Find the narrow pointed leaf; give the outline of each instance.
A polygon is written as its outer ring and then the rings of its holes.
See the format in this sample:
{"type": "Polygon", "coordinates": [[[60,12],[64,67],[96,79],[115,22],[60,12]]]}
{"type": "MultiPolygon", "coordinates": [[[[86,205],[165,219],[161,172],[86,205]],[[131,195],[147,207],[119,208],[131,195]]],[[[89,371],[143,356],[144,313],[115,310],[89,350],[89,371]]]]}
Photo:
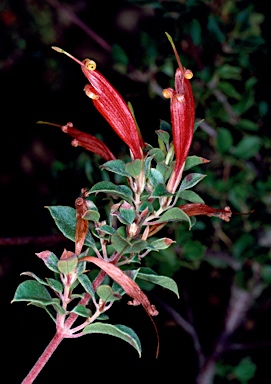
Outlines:
{"type": "Polygon", "coordinates": [[[181,191],[191,188],[200,182],[206,175],[201,174],[197,173],[192,173],[188,175],[182,180],[178,193],[177,194],[181,191]]]}
{"type": "Polygon", "coordinates": [[[168,238],[160,238],[162,239],[157,239],[151,242],[151,246],[157,251],[161,250],[166,249],[173,243],[175,243],[176,242],[168,238]]]}
{"type": "Polygon", "coordinates": [[[209,163],[211,161],[202,157],[196,156],[188,156],[186,159],[184,170],[185,171],[197,165],[209,163]]]}
{"type": "Polygon", "coordinates": [[[202,198],[196,193],[193,191],[187,190],[181,191],[178,195],[179,198],[189,201],[193,203],[199,203],[204,204],[204,202],[202,198]]]}
{"type": "Polygon", "coordinates": [[[82,274],[78,276],[78,279],[81,284],[85,290],[86,292],[90,294],[92,298],[95,298],[95,292],[93,288],[92,284],[90,280],[86,274],[82,274]]]}
{"type": "Polygon", "coordinates": [[[116,325],[106,324],[98,322],[96,322],[85,327],[83,331],[84,334],[99,333],[105,334],[117,337],[125,341],[135,348],[137,351],[140,357],[141,357],[141,345],[138,337],[134,331],[130,328],[123,325],[116,325]]]}
{"type": "Polygon", "coordinates": [[[163,287],[170,290],[176,294],[179,299],[179,294],[178,287],[175,281],[169,277],[157,275],[156,273],[149,268],[141,268],[137,276],[137,278],[144,280],[163,287]]]}
{"type": "Polygon", "coordinates": [[[57,267],[58,262],[58,258],[57,257],[53,252],[47,250],[35,254],[41,259],[42,259],[47,267],[47,268],[56,273],[59,273],[58,266],[57,267]]]}

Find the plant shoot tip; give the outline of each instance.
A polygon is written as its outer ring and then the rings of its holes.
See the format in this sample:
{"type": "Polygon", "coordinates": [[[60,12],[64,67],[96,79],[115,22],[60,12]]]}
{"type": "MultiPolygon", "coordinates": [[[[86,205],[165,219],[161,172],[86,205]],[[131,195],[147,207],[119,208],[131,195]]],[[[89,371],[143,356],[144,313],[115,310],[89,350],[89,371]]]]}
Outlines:
{"type": "Polygon", "coordinates": [[[56,51],[60,53],[64,53],[63,49],[60,48],[56,46],[52,46],[51,48],[56,51]]]}

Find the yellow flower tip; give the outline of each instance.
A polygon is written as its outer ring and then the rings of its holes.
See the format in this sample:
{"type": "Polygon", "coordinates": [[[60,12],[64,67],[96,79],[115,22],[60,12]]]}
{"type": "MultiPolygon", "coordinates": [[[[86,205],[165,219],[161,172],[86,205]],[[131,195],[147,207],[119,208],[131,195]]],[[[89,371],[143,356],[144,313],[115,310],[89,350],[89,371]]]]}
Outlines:
{"type": "Polygon", "coordinates": [[[162,92],[163,96],[168,99],[171,97],[171,93],[168,89],[164,89],[162,92]]]}
{"type": "Polygon", "coordinates": [[[92,60],[88,59],[84,59],[86,60],[83,60],[83,63],[84,65],[87,69],[92,71],[96,69],[96,62],[92,60]]]}
{"type": "Polygon", "coordinates": [[[84,91],[87,96],[93,100],[95,100],[99,99],[99,96],[92,91],[92,87],[91,86],[87,84],[84,88],[84,91]]]}
{"type": "Polygon", "coordinates": [[[189,80],[193,77],[193,74],[191,70],[187,69],[186,69],[184,73],[184,77],[189,80]]]}

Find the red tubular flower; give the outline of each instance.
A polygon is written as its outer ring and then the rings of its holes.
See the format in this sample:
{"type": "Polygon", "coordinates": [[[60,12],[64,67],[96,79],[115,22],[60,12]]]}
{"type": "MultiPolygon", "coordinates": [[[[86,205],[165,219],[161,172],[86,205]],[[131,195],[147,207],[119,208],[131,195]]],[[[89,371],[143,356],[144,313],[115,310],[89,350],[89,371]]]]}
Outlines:
{"type": "Polygon", "coordinates": [[[175,90],[170,88],[164,90],[163,95],[167,98],[171,98],[170,108],[173,140],[175,155],[175,164],[174,169],[167,186],[169,192],[174,193],[176,190],[181,179],[184,166],[191,144],[194,131],[194,122],[195,118],[194,101],[192,90],[189,80],[193,75],[191,71],[185,69],[182,65],[178,56],[174,44],[173,47],[174,51],[179,67],[176,71],[175,76],[175,90]]]}
{"type": "Polygon", "coordinates": [[[107,146],[102,141],[95,137],[89,134],[80,131],[75,128],[74,128],[72,123],[67,123],[66,125],[61,127],[62,131],[68,134],[74,138],[73,142],[72,140],[72,145],[76,147],[80,146],[100,156],[107,161],[116,159],[115,158],[115,157],[111,152],[107,146]]]}
{"type": "Polygon", "coordinates": [[[185,204],[178,207],[189,216],[204,215],[211,216],[215,216],[220,218],[228,222],[229,221],[232,214],[230,207],[226,206],[225,209],[216,209],[204,204],[198,203],[188,203],[190,204],[185,204]]]}
{"type": "Polygon", "coordinates": [[[86,59],[82,62],[72,56],[58,47],[51,47],[56,51],[65,54],[80,64],[83,72],[90,83],[84,87],[85,94],[92,99],[94,105],[100,113],[101,113],[121,139],[129,146],[134,159],[142,159],[143,157],[142,148],[146,145],[139,134],[135,121],[130,110],[124,100],[114,87],[113,87],[101,73],[96,70],[96,64],[93,60],[86,59]]]}

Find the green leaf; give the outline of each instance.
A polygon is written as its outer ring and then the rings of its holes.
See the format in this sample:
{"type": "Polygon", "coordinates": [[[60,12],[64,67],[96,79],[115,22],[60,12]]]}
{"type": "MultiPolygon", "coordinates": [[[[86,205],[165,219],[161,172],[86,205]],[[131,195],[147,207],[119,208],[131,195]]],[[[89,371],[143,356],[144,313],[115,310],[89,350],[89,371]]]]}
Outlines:
{"type": "Polygon", "coordinates": [[[166,130],[171,130],[171,125],[166,122],[162,120],[160,122],[160,130],[156,130],[155,132],[158,136],[164,143],[167,147],[169,144],[170,136],[168,132],[163,129],[164,128],[168,129],[166,130]]]}
{"type": "MultiPolygon", "coordinates": [[[[149,249],[150,248],[150,244],[146,241],[144,240],[140,240],[133,243],[132,244],[129,250],[129,253],[138,253],[145,249],[149,249]]],[[[153,249],[152,245],[151,248],[152,249],[153,249]]]]}
{"type": "Polygon", "coordinates": [[[93,288],[92,284],[90,280],[86,274],[82,274],[78,276],[78,279],[81,284],[87,293],[89,293],[94,300],[95,297],[95,292],[93,288]]]}
{"type": "MultiPolygon", "coordinates": [[[[75,241],[76,225],[76,211],[74,208],[67,206],[48,206],[49,211],[55,222],[60,231],[64,234],[64,236],[73,241],[75,241]]],[[[88,231],[84,244],[92,248],[96,248],[95,242],[90,233],[88,231]]]]}
{"type": "Polygon", "coordinates": [[[209,161],[202,157],[196,156],[188,156],[186,159],[184,170],[185,171],[197,165],[203,164],[209,161]]]}
{"type": "Polygon", "coordinates": [[[261,147],[262,143],[261,139],[257,136],[248,136],[241,139],[241,140],[235,148],[232,148],[232,153],[237,157],[245,160],[249,159],[259,152],[259,151],[261,147]]]}
{"type": "Polygon", "coordinates": [[[144,165],[144,169],[145,177],[148,178],[150,173],[151,165],[152,157],[147,157],[145,160],[144,165]]]}
{"type": "Polygon", "coordinates": [[[152,192],[151,197],[158,197],[156,198],[171,196],[173,195],[170,193],[169,193],[164,184],[159,184],[161,183],[157,184],[152,192]]]}
{"type": "Polygon", "coordinates": [[[134,207],[128,208],[126,208],[120,207],[119,211],[119,215],[118,217],[122,223],[128,225],[133,223],[135,219],[135,212],[133,208],[134,207]]]}
{"type": "Polygon", "coordinates": [[[191,226],[191,222],[189,216],[185,214],[182,210],[176,207],[175,207],[168,210],[160,216],[160,218],[154,222],[155,224],[167,222],[183,221],[187,221],[189,224],[189,229],[191,226]]]}
{"type": "Polygon", "coordinates": [[[52,278],[46,278],[47,281],[49,286],[55,291],[61,294],[63,291],[63,286],[60,281],[57,280],[52,278]]]}
{"type": "Polygon", "coordinates": [[[200,120],[196,122],[195,121],[194,128],[194,132],[196,132],[196,131],[199,126],[204,120],[205,119],[202,119],[200,120]]]}
{"type": "Polygon", "coordinates": [[[200,203],[204,204],[204,200],[196,193],[193,191],[187,190],[181,191],[178,197],[182,199],[186,200],[193,203],[200,203]]]}
{"type": "Polygon", "coordinates": [[[50,295],[47,289],[43,285],[38,282],[34,280],[27,280],[19,285],[17,288],[13,299],[12,302],[21,301],[26,301],[35,303],[39,303],[42,305],[46,305],[53,304],[53,300],[50,295]]]}
{"type": "Polygon", "coordinates": [[[151,242],[152,247],[157,251],[161,250],[166,249],[173,243],[176,242],[168,238],[159,238],[161,239],[157,239],[151,242]]]}
{"type": "Polygon", "coordinates": [[[170,177],[170,176],[172,172],[173,167],[172,166],[172,162],[169,166],[164,163],[158,163],[156,167],[156,168],[162,175],[165,181],[166,180],[170,177]]]}
{"type": "Polygon", "coordinates": [[[138,159],[135,160],[126,164],[125,169],[129,176],[132,176],[133,178],[137,178],[140,174],[142,170],[143,165],[142,160],[138,159]]]}
{"type": "Polygon", "coordinates": [[[233,144],[233,138],[231,132],[227,129],[223,128],[219,128],[218,131],[217,135],[216,140],[217,147],[221,154],[223,154],[229,151],[233,144]]]}
{"type": "Polygon", "coordinates": [[[103,192],[110,195],[117,196],[131,203],[132,203],[132,198],[133,194],[130,188],[125,185],[116,185],[113,183],[109,181],[101,181],[96,184],[90,189],[89,194],[103,192]]]}
{"type": "Polygon", "coordinates": [[[181,191],[191,188],[201,181],[206,175],[201,174],[197,173],[189,173],[182,181],[179,190],[177,193],[177,196],[181,191]]]}
{"type": "Polygon", "coordinates": [[[112,235],[111,239],[112,245],[115,251],[116,251],[120,254],[123,254],[128,253],[129,250],[131,245],[125,238],[116,233],[117,234],[112,235]]]}
{"type": "Polygon", "coordinates": [[[59,273],[58,266],[57,267],[58,262],[58,258],[57,257],[53,252],[49,251],[43,251],[35,254],[39,257],[39,258],[43,260],[47,268],[56,273],[59,273]]]}
{"type": "Polygon", "coordinates": [[[112,227],[108,225],[103,225],[101,226],[98,228],[96,228],[100,231],[104,232],[106,234],[113,235],[116,231],[117,230],[112,227]]]}
{"type": "Polygon", "coordinates": [[[74,253],[72,256],[67,258],[61,259],[58,262],[58,268],[60,272],[66,275],[71,274],[69,273],[74,272],[78,264],[78,259],[76,255],[74,253]]]}
{"type": "Polygon", "coordinates": [[[164,160],[165,156],[164,152],[161,149],[157,148],[152,148],[148,153],[148,155],[153,156],[154,160],[157,162],[162,162],[164,160]]]}
{"type": "Polygon", "coordinates": [[[75,313],[80,316],[88,318],[92,316],[92,314],[91,310],[85,307],[84,305],[78,304],[79,305],[75,306],[71,312],[75,313]]]}
{"type": "Polygon", "coordinates": [[[164,184],[164,178],[162,174],[156,169],[151,167],[149,175],[149,179],[151,183],[154,187],[159,184],[164,184]]]}
{"type": "Polygon", "coordinates": [[[179,299],[179,297],[178,286],[174,280],[166,276],[162,276],[158,275],[153,271],[149,268],[141,268],[137,276],[137,278],[144,280],[163,287],[170,290],[176,294],[179,299]]]}
{"type": "Polygon", "coordinates": [[[121,295],[118,293],[113,291],[113,289],[108,285],[100,285],[97,289],[97,294],[105,303],[119,300],[121,299],[121,295]]]}
{"type": "Polygon", "coordinates": [[[218,87],[223,93],[229,97],[233,98],[237,100],[241,99],[240,98],[240,95],[234,87],[230,82],[224,82],[222,81],[218,83],[218,87]]]}
{"type": "Polygon", "coordinates": [[[192,39],[195,46],[199,46],[201,44],[202,38],[201,40],[202,35],[202,31],[201,26],[198,20],[197,19],[193,19],[191,23],[190,31],[190,35],[192,39]]]}
{"type": "Polygon", "coordinates": [[[106,324],[98,322],[96,322],[85,327],[83,331],[84,334],[99,333],[105,334],[117,337],[125,341],[135,348],[137,351],[140,357],[141,357],[141,345],[137,335],[136,334],[132,329],[123,325],[116,325],[106,324]]]}
{"type": "Polygon", "coordinates": [[[87,210],[84,214],[83,216],[82,214],[82,218],[89,221],[98,222],[100,218],[100,213],[95,210],[87,210]]]}
{"type": "Polygon", "coordinates": [[[125,167],[125,162],[121,160],[110,160],[102,165],[101,168],[122,176],[128,177],[130,175],[126,172],[125,167]]]}
{"type": "Polygon", "coordinates": [[[259,125],[253,121],[246,119],[240,119],[236,124],[236,126],[238,129],[252,131],[257,131],[259,129],[259,125]]]}
{"type": "Polygon", "coordinates": [[[233,367],[232,372],[232,373],[237,380],[240,380],[240,382],[245,384],[255,376],[255,374],[257,367],[248,356],[247,358],[243,358],[237,366],[233,367]]]}
{"type": "Polygon", "coordinates": [[[241,78],[241,68],[239,67],[232,66],[228,64],[224,64],[224,65],[218,67],[217,72],[220,78],[232,80],[240,80],[241,78]]]}
{"type": "MultiPolygon", "coordinates": [[[[38,276],[31,272],[25,272],[21,273],[21,275],[28,276],[38,281],[40,284],[48,286],[48,284],[42,279],[38,277],[38,276]]],[[[59,274],[59,271],[58,272],[59,274]]]]}

